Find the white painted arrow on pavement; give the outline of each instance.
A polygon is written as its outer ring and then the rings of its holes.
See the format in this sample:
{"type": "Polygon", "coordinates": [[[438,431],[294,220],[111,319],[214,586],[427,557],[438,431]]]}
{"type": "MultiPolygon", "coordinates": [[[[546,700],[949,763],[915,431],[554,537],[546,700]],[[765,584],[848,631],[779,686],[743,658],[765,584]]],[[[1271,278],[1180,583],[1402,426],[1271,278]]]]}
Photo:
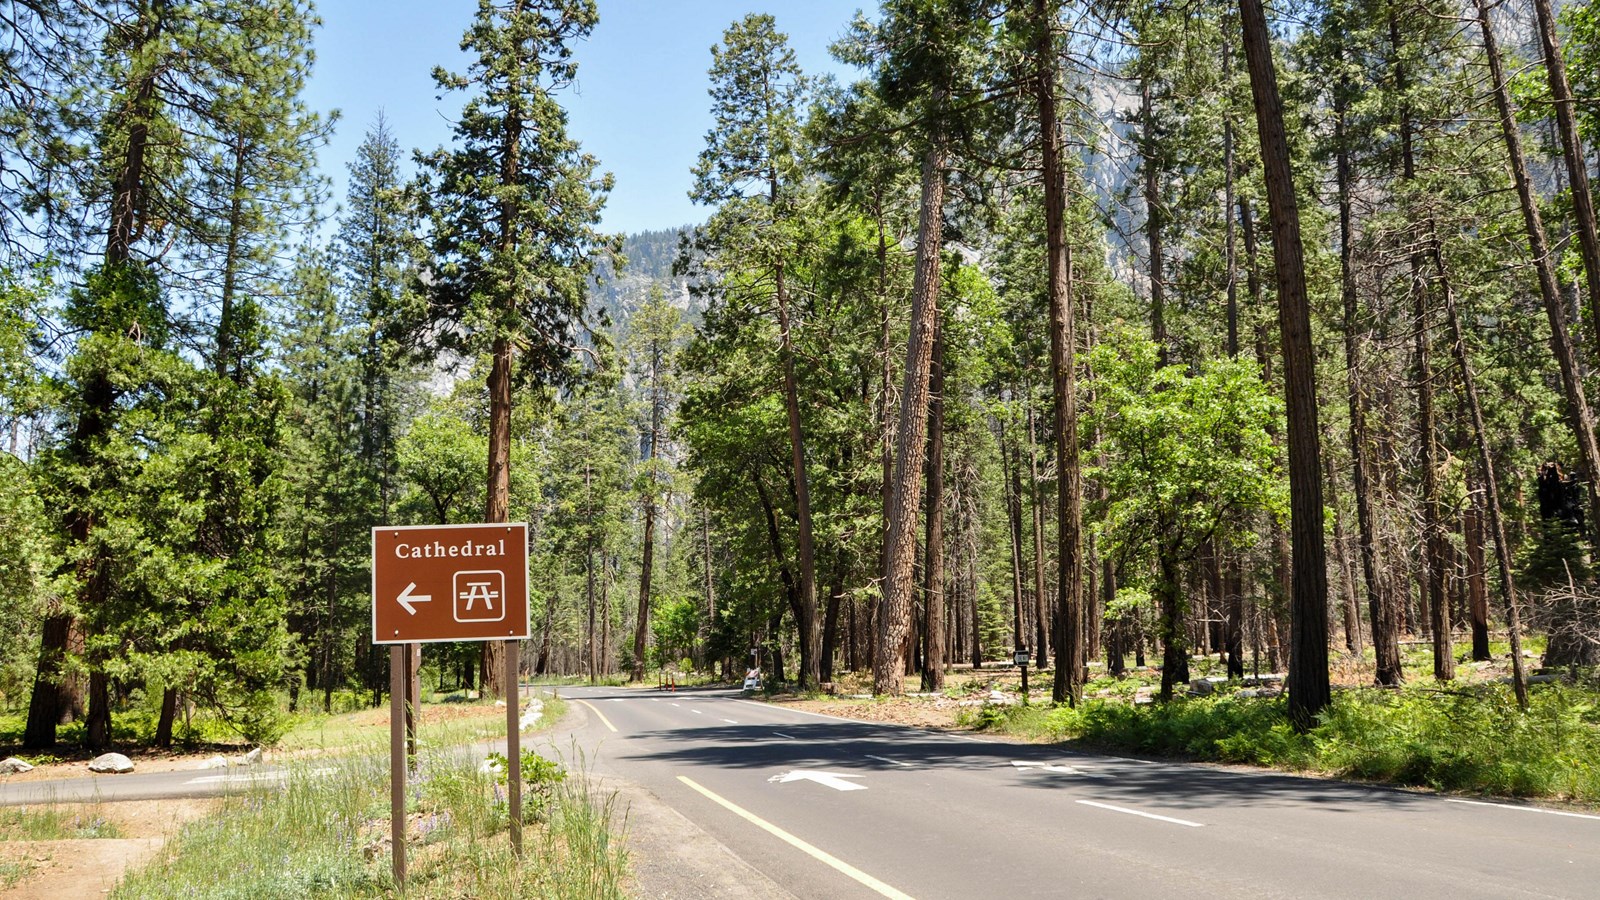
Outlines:
{"type": "Polygon", "coordinates": [[[414,603],[429,602],[433,599],[431,594],[413,594],[412,592],[417,586],[415,582],[410,582],[397,597],[397,602],[411,615],[415,616],[416,610],[413,605],[414,603]]]}
{"type": "Polygon", "coordinates": [[[806,780],[827,786],[840,791],[865,790],[867,786],[844,780],[851,778],[860,778],[864,776],[841,773],[798,769],[768,778],[768,781],[774,783],[787,783],[795,781],[806,780]]]}
{"type": "Polygon", "coordinates": [[[1011,761],[1014,767],[1020,769],[1037,769],[1050,772],[1088,777],[1102,778],[1107,776],[1069,766],[1022,761],[1011,761]]]}

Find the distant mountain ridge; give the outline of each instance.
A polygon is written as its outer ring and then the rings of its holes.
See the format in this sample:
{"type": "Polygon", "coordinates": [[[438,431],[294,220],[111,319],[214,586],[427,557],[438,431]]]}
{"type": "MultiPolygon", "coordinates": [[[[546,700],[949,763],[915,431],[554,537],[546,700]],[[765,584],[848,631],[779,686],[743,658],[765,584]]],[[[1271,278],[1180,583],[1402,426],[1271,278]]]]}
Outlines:
{"type": "Polygon", "coordinates": [[[653,286],[660,284],[670,302],[686,312],[691,319],[698,319],[701,304],[690,296],[687,279],[672,275],[673,262],[677,257],[681,236],[694,226],[686,225],[678,228],[644,231],[624,237],[623,252],[627,262],[619,273],[606,264],[600,266],[590,290],[590,308],[605,311],[615,326],[624,324],[644,302],[653,286]]]}

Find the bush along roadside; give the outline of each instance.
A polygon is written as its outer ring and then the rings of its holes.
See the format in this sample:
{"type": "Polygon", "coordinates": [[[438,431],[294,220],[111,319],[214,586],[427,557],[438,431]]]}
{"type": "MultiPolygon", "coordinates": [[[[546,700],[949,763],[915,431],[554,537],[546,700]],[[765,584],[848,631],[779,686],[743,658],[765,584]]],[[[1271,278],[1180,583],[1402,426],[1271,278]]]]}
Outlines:
{"type": "Polygon", "coordinates": [[[1092,747],[1199,760],[1247,764],[1434,789],[1600,803],[1600,694],[1575,688],[1553,685],[1534,691],[1529,711],[1520,713],[1508,688],[1488,686],[1460,692],[1415,686],[1401,691],[1356,690],[1339,693],[1312,732],[1297,735],[1288,724],[1284,700],[1222,695],[1176,699],[1166,704],[1132,704],[1119,700],[1088,699],[1077,707],[983,707],[962,723],[973,727],[1056,741],[1076,741],[1092,747]]]}

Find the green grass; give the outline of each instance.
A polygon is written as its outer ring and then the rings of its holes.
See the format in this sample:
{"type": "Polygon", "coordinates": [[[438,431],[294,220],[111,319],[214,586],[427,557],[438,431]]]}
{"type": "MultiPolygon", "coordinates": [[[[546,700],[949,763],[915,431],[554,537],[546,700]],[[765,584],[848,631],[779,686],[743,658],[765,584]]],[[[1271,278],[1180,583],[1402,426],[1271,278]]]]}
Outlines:
{"type": "MultiPolygon", "coordinates": [[[[308,750],[356,750],[388,747],[390,732],[385,709],[329,715],[315,714],[302,715],[280,741],[278,748],[290,752],[308,750]]],[[[499,738],[505,735],[505,711],[491,702],[473,701],[470,705],[486,714],[436,723],[424,723],[418,739],[425,746],[445,746],[469,742],[474,740],[499,738]]],[[[454,702],[440,705],[459,709],[464,704],[454,702]]],[[[436,705],[424,703],[424,718],[428,707],[436,705]]]]}
{"type": "Polygon", "coordinates": [[[48,840],[121,838],[122,834],[118,826],[104,817],[97,806],[68,810],[51,807],[23,807],[0,807],[0,841],[44,841],[48,840]]]}
{"type": "Polygon", "coordinates": [[[29,868],[18,862],[6,860],[0,860],[0,890],[5,890],[17,883],[29,872],[29,868]]]}
{"type": "Polygon", "coordinates": [[[967,715],[964,724],[1042,739],[1079,741],[1092,746],[1156,755],[1249,764],[1444,790],[1600,802],[1600,696],[1591,691],[1551,685],[1535,689],[1528,713],[1518,711],[1508,688],[1496,685],[1448,691],[1418,686],[1399,691],[1367,690],[1340,692],[1315,729],[1302,736],[1289,728],[1283,699],[1242,698],[1227,693],[1211,697],[1184,697],[1165,704],[1134,705],[1120,700],[1089,699],[1077,707],[987,707],[967,715]]]}
{"type": "MultiPolygon", "coordinates": [[[[284,787],[228,796],[216,814],[186,826],[149,867],[124,880],[111,895],[117,898],[199,897],[220,900],[267,898],[372,898],[392,896],[387,759],[377,753],[320,758],[297,769],[284,787]]],[[[625,853],[612,829],[620,824],[609,800],[587,796],[582,777],[555,778],[549,764],[534,764],[543,777],[532,779],[525,793],[524,852],[520,860],[511,854],[505,789],[494,774],[479,771],[480,758],[441,748],[422,753],[418,774],[408,785],[408,898],[455,897],[621,898],[627,871],[625,853]]],[[[560,714],[546,702],[546,723],[560,714]]]]}

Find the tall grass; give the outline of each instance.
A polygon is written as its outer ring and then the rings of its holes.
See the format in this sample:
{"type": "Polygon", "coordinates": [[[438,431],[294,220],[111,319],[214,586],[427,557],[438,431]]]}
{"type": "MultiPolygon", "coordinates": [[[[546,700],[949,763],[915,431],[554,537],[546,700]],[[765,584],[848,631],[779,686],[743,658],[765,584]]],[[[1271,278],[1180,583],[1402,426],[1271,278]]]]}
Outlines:
{"type": "Polygon", "coordinates": [[[1076,740],[1092,746],[1159,755],[1250,764],[1400,784],[1510,796],[1600,801],[1600,695],[1574,688],[1550,686],[1534,691],[1528,712],[1518,711],[1508,688],[1493,686],[1461,691],[1413,688],[1397,692],[1373,690],[1341,692],[1310,734],[1296,734],[1288,724],[1284,700],[1239,697],[1229,694],[1140,706],[1117,700],[1089,699],[1076,708],[990,707],[971,717],[970,725],[1052,740],[1076,740]]]}
{"type": "MultiPolygon", "coordinates": [[[[207,898],[211,900],[270,898],[370,898],[392,896],[388,765],[386,755],[363,754],[316,758],[292,770],[286,783],[226,797],[219,812],[184,828],[149,867],[120,883],[113,898],[207,898]]],[[[419,770],[407,783],[408,898],[621,898],[627,873],[626,855],[612,828],[616,826],[611,801],[586,795],[581,777],[551,778],[525,792],[524,852],[520,859],[511,854],[506,796],[498,775],[480,768],[481,758],[457,748],[422,753],[419,770]]]]}
{"type": "Polygon", "coordinates": [[[122,837],[120,826],[106,818],[99,804],[82,807],[60,808],[51,806],[39,807],[0,807],[0,841],[36,841],[74,839],[103,839],[122,837]]]}

